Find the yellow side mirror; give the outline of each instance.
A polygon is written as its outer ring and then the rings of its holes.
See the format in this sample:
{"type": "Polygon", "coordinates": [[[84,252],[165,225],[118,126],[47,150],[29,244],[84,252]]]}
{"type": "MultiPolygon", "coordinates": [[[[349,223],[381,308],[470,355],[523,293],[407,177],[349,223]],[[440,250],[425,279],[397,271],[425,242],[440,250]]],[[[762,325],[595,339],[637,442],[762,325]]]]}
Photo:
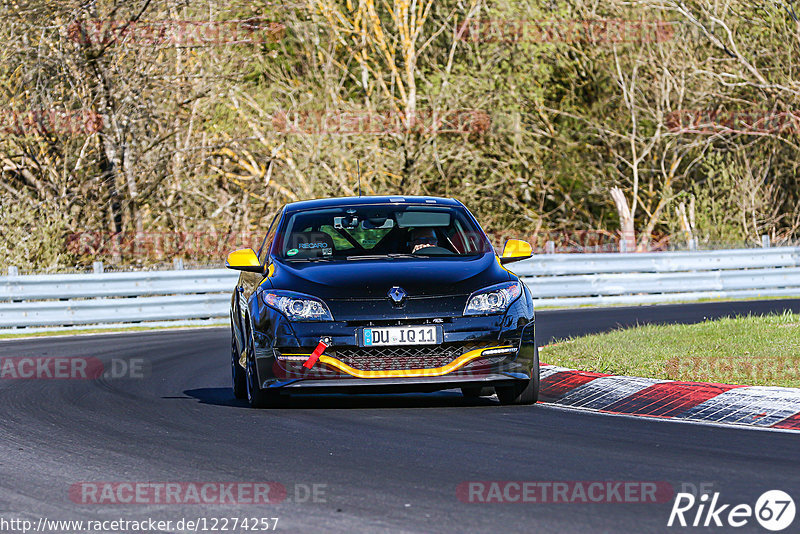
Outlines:
{"type": "Polygon", "coordinates": [[[526,259],[532,257],[532,248],[529,243],[521,240],[511,239],[506,242],[500,261],[503,264],[526,259]]]}
{"type": "Polygon", "coordinates": [[[249,272],[263,273],[263,268],[254,250],[249,248],[235,251],[229,254],[226,261],[226,267],[230,269],[249,272]]]}

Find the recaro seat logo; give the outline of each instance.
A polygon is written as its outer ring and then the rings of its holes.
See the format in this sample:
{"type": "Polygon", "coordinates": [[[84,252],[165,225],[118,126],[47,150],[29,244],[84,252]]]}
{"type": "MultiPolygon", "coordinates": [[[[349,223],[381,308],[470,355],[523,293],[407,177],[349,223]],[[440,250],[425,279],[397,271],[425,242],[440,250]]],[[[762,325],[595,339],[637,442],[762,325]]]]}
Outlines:
{"type": "Polygon", "coordinates": [[[704,494],[697,498],[690,493],[678,493],[672,506],[667,526],[694,527],[729,527],[738,528],[746,525],[755,517],[756,521],[764,528],[770,531],[776,532],[784,530],[793,523],[796,511],[795,504],[791,496],[780,490],[771,490],[764,493],[757,499],[754,508],[745,503],[734,505],[720,503],[720,493],[716,492],[711,496],[704,494]]]}

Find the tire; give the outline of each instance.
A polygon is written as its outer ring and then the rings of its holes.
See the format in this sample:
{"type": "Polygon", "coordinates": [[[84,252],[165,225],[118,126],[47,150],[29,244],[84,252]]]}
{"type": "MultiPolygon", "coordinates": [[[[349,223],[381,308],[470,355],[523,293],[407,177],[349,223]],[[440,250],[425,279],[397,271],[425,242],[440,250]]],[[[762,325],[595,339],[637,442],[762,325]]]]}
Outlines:
{"type": "Polygon", "coordinates": [[[268,392],[263,390],[258,382],[255,357],[252,348],[252,338],[248,343],[246,373],[246,397],[251,408],[260,409],[272,407],[277,405],[279,400],[279,395],[274,392],[268,392]]]}
{"type": "Polygon", "coordinates": [[[264,392],[258,383],[255,359],[248,350],[246,376],[246,397],[251,408],[260,409],[269,407],[274,404],[275,397],[264,392]]]}
{"type": "Polygon", "coordinates": [[[239,363],[239,356],[237,353],[235,338],[232,331],[231,363],[231,369],[232,387],[234,395],[236,399],[247,399],[247,394],[246,371],[239,363]]]}
{"type": "Polygon", "coordinates": [[[527,405],[534,404],[538,401],[540,384],[540,369],[539,362],[538,347],[535,347],[535,355],[534,362],[531,373],[533,377],[526,381],[520,381],[521,383],[508,386],[496,386],[495,388],[498,399],[502,405],[527,405]]]}

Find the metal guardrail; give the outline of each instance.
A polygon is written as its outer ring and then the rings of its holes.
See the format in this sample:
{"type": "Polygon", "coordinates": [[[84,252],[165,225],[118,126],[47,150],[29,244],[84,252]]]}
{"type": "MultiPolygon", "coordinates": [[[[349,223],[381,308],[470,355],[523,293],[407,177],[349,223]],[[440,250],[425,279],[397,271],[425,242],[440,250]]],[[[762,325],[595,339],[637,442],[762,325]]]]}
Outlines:
{"type": "Polygon", "coordinates": [[[239,273],[225,269],[203,270],[188,270],[52,275],[0,276],[0,328],[143,322],[171,320],[188,320],[227,317],[230,295],[239,273]]]}
{"type": "Polygon", "coordinates": [[[800,296],[800,247],[624,254],[562,254],[540,255],[509,267],[520,276],[532,291],[538,306],[564,306],[653,303],[675,301],[688,301],[712,298],[734,298],[800,296]]]}
{"type": "MultiPolygon", "coordinates": [[[[509,266],[531,288],[537,306],[564,306],[651,303],[679,300],[688,301],[709,298],[730,298],[800,296],[800,247],[723,250],[713,251],[624,254],[544,254],[509,266]]],[[[44,275],[13,275],[0,277],[0,328],[34,327],[227,318],[231,292],[238,275],[235,271],[221,269],[104,273],[92,274],[44,275]]]]}

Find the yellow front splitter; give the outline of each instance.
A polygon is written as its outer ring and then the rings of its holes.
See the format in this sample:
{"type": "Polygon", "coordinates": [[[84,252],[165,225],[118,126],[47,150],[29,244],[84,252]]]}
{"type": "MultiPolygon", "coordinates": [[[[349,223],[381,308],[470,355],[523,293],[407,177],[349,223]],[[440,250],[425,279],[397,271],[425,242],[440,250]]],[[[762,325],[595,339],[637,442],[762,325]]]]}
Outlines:
{"type": "MultiPolygon", "coordinates": [[[[458,357],[448,364],[440,367],[424,369],[391,370],[371,371],[356,369],[333,357],[322,354],[319,358],[319,362],[327,365],[357,378],[399,378],[406,377],[408,378],[441,376],[452,372],[472,361],[482,356],[483,352],[489,350],[513,348],[510,346],[498,346],[494,347],[486,347],[470,351],[458,357]]],[[[309,355],[289,354],[283,356],[307,356],[309,355]]]]}

